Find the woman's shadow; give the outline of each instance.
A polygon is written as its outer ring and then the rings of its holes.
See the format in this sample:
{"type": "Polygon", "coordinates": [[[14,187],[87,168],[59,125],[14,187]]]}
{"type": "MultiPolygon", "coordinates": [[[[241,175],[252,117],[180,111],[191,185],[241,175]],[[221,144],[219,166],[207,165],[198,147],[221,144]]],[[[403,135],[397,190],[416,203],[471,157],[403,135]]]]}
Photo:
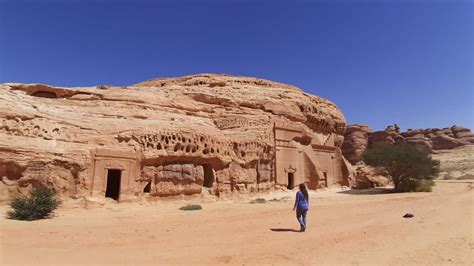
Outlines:
{"type": "Polygon", "coordinates": [[[291,229],[285,228],[271,228],[270,230],[274,232],[300,232],[300,230],[291,229]]]}

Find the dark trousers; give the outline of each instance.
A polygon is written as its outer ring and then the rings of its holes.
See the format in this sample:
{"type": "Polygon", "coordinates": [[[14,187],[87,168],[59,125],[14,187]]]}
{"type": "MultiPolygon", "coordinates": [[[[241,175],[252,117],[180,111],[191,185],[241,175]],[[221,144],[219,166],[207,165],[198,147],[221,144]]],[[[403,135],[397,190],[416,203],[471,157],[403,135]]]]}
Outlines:
{"type": "Polygon", "coordinates": [[[296,216],[298,220],[298,221],[302,227],[306,228],[306,216],[308,209],[299,209],[297,208],[296,212],[296,216]]]}

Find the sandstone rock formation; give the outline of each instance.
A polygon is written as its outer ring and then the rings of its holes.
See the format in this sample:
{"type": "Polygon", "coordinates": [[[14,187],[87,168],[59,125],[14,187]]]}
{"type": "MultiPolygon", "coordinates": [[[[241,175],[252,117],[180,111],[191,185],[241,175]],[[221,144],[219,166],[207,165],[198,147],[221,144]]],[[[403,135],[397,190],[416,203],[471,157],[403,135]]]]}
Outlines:
{"type": "Polygon", "coordinates": [[[214,195],[255,192],[283,186],[292,187],[304,181],[311,188],[343,184],[349,185],[352,169],[340,152],[345,125],[345,118],[334,103],[306,93],[295,87],[262,79],[211,74],[201,74],[176,78],[153,79],[128,87],[101,86],[82,88],[66,88],[37,84],[0,84],[0,196],[4,199],[40,184],[51,186],[64,195],[94,195],[121,199],[126,196],[145,194],[159,196],[202,193],[203,186],[214,195]]]}
{"type": "Polygon", "coordinates": [[[373,131],[365,125],[360,125],[354,124],[356,125],[347,125],[344,137],[344,141],[341,147],[342,152],[347,160],[353,164],[354,164],[360,161],[362,157],[362,153],[368,148],[369,142],[369,135],[373,131]]]}
{"type": "Polygon", "coordinates": [[[387,178],[388,174],[383,168],[379,168],[366,165],[362,164],[357,164],[355,171],[356,172],[355,177],[356,183],[354,188],[361,189],[375,187],[379,187],[388,185],[389,179],[387,178]]]}
{"type": "Polygon", "coordinates": [[[374,132],[364,125],[348,125],[345,134],[345,138],[342,147],[343,154],[353,165],[361,161],[363,151],[368,148],[380,145],[403,143],[407,143],[415,145],[420,150],[429,153],[433,153],[438,150],[449,149],[467,145],[474,144],[474,134],[469,129],[454,125],[450,128],[444,128],[414,129],[409,129],[405,132],[400,132],[399,127],[396,125],[388,126],[385,130],[374,132]]]}

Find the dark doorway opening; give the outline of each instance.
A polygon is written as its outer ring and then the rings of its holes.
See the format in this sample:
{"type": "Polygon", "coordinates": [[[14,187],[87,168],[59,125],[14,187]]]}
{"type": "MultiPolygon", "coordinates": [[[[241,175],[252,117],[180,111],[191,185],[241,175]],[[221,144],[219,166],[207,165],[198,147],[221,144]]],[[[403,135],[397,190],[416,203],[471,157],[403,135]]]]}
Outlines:
{"type": "Polygon", "coordinates": [[[151,189],[151,181],[149,181],[145,187],[143,191],[145,193],[150,193],[151,189]]]}
{"type": "Polygon", "coordinates": [[[325,187],[328,187],[328,183],[327,172],[323,172],[325,184],[325,187]]]}
{"type": "Polygon", "coordinates": [[[105,196],[111,198],[115,200],[119,200],[120,192],[121,174],[121,170],[115,169],[110,169],[108,170],[107,181],[107,186],[105,196]]]}
{"type": "Polygon", "coordinates": [[[260,164],[258,162],[256,166],[256,170],[257,176],[256,175],[257,182],[257,186],[260,182],[261,177],[260,174],[260,166],[259,168],[260,164]]]}
{"type": "Polygon", "coordinates": [[[259,186],[260,182],[260,174],[257,168],[257,179],[256,177],[257,181],[256,179],[257,183],[257,191],[260,191],[260,184],[259,186]]]}
{"type": "Polygon", "coordinates": [[[212,188],[214,180],[214,173],[212,167],[209,165],[203,165],[204,171],[204,179],[203,186],[208,188],[212,188]]]}
{"type": "Polygon", "coordinates": [[[293,189],[294,185],[294,173],[288,173],[288,179],[287,188],[289,189],[293,189]]]}
{"type": "Polygon", "coordinates": [[[216,178],[216,183],[217,187],[215,191],[215,195],[218,197],[220,197],[219,184],[218,178],[216,178]]]}

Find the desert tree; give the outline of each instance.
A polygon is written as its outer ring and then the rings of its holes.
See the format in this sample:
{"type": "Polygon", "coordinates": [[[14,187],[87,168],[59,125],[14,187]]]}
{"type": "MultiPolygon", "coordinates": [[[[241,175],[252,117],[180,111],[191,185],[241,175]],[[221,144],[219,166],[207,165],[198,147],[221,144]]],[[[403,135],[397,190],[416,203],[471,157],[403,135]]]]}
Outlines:
{"type": "Polygon", "coordinates": [[[439,161],[433,160],[429,154],[419,151],[414,145],[408,144],[400,144],[396,145],[385,145],[374,147],[365,151],[363,155],[363,160],[367,165],[384,167],[393,180],[395,191],[431,191],[431,185],[435,183],[431,180],[436,177],[439,172],[439,161]],[[423,187],[428,184],[429,188],[424,190],[423,187]]]}

